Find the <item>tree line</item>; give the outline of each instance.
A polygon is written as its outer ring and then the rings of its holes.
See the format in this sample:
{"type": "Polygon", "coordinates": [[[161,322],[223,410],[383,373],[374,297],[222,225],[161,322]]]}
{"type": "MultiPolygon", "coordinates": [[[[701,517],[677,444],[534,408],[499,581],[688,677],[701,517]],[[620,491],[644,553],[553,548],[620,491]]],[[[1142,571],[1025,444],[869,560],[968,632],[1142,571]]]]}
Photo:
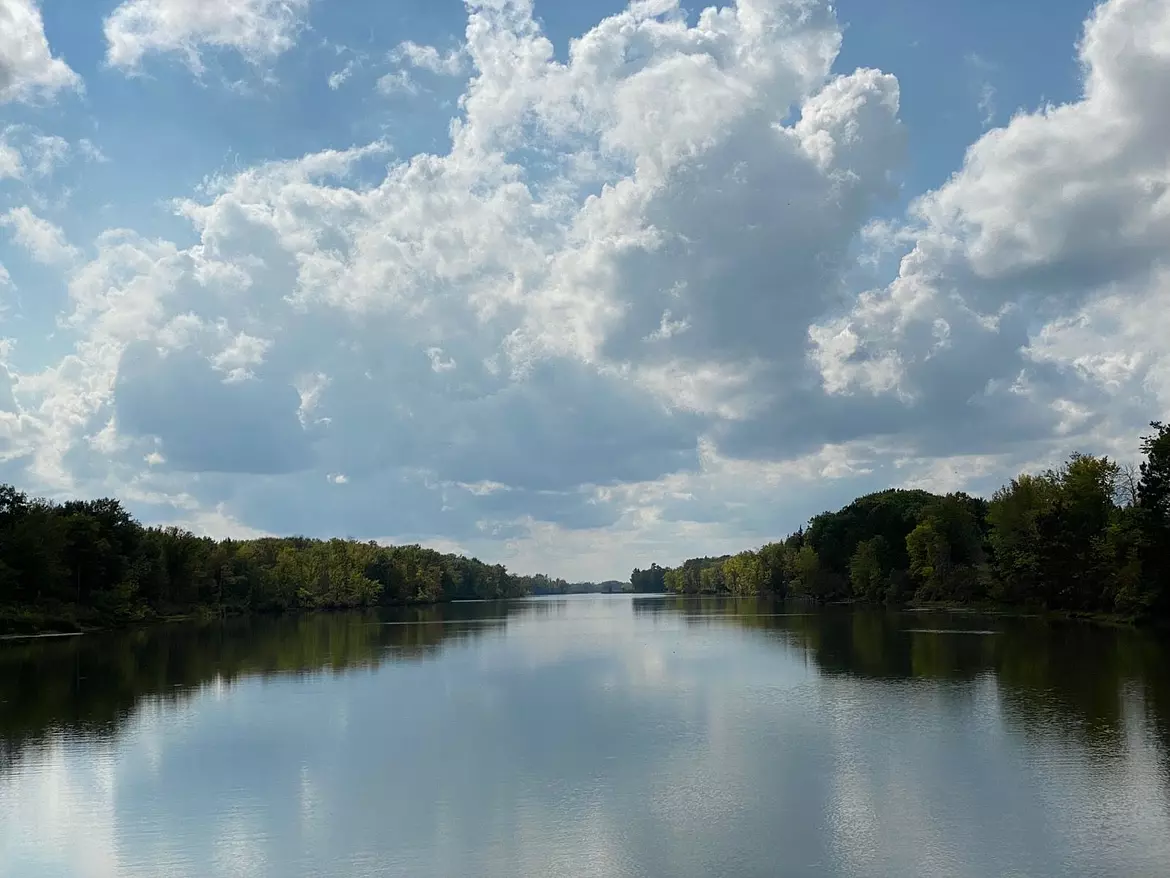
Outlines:
{"type": "Polygon", "coordinates": [[[613,580],[601,582],[584,581],[570,582],[562,578],[553,578],[544,574],[534,574],[514,577],[520,584],[524,593],[539,596],[548,595],[595,594],[599,593],[614,594],[629,591],[629,583],[613,580]]]}
{"type": "Polygon", "coordinates": [[[1139,446],[1144,458],[1138,468],[1124,467],[1107,458],[1074,453],[1061,468],[1019,476],[987,500],[960,492],[941,496],[919,490],[888,490],[862,497],[837,512],[825,512],[782,541],[731,556],[694,558],[675,568],[657,566],[632,571],[631,582],[635,592],[795,596],[822,602],[849,600],[890,603],[919,602],[989,603],[1084,613],[1097,613],[1170,622],[1170,426],[1155,421],[1139,446]]]}
{"type": "Polygon", "coordinates": [[[372,542],[298,537],[216,541],[178,528],[143,527],[116,499],[56,502],[31,498],[9,485],[0,485],[0,630],[29,631],[127,623],[196,612],[216,614],[274,611],[352,608],[465,599],[502,599],[530,594],[532,578],[512,576],[505,567],[412,545],[388,547],[372,542]]]}

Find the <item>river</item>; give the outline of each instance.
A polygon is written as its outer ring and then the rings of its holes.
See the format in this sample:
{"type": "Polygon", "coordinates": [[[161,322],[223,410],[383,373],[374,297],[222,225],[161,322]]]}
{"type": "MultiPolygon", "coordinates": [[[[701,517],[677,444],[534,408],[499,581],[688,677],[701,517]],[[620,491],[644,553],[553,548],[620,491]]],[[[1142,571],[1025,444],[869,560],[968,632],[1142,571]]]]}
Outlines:
{"type": "Polygon", "coordinates": [[[1031,618],[782,606],[754,600],[586,596],[452,605],[378,613],[249,619],[0,644],[0,877],[408,876],[412,878],[663,878],[775,876],[1150,877],[1170,875],[1170,652],[1145,632],[1031,618]]]}

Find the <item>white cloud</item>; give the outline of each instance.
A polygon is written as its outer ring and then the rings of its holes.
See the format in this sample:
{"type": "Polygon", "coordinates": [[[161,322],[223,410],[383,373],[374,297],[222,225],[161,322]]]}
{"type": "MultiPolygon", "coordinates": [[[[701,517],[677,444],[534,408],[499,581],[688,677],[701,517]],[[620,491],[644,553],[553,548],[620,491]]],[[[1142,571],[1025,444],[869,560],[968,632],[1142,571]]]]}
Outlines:
{"type": "Polygon", "coordinates": [[[984,127],[990,126],[994,121],[996,114],[996,88],[988,82],[980,84],[979,97],[977,105],[981,113],[981,117],[984,127]]]}
{"type": "Polygon", "coordinates": [[[329,383],[328,377],[321,373],[315,373],[310,375],[302,375],[295,380],[294,385],[299,395],[298,418],[303,426],[307,426],[320,402],[321,395],[329,383]]]}
{"type": "Polygon", "coordinates": [[[377,92],[387,96],[398,94],[415,95],[419,93],[419,88],[406,70],[388,73],[379,78],[376,84],[377,92]]]}
{"type": "MultiPolygon", "coordinates": [[[[781,534],[809,513],[892,483],[944,488],[980,485],[1083,440],[1108,447],[1170,402],[1166,242],[1169,129],[1148,107],[1167,83],[1167,11],[1153,0],[1113,0],[1098,11],[1082,46],[1089,78],[1083,101],[1022,115],[977,141],[954,179],[917,200],[905,222],[871,220],[903,156],[897,80],[875,69],[832,75],[842,33],[825,6],[751,0],[686,18],[675,3],[637,4],[580,35],[560,62],[525,2],[472,3],[461,58],[470,74],[446,151],[396,158],[384,143],[325,151],[216,177],[174,207],[193,233],[182,245],[117,229],[100,236],[89,261],[26,207],[3,220],[25,248],[71,266],[66,326],[78,338],[74,353],[48,370],[12,376],[11,447],[32,455],[32,481],[167,497],[180,514],[276,532],[398,533],[465,546],[493,559],[505,550],[518,566],[610,576],[639,561],[734,548],[781,534]],[[906,252],[894,281],[858,295],[850,288],[858,248],[906,252]]],[[[402,44],[398,62],[440,73],[455,61],[431,47],[402,44]]],[[[415,84],[404,69],[390,85],[415,84]]]]}
{"type": "Polygon", "coordinates": [[[194,72],[203,71],[203,54],[207,49],[235,51],[252,63],[260,63],[275,58],[292,47],[304,25],[311,0],[125,0],[104,21],[108,64],[131,71],[138,68],[147,54],[178,53],[194,72]]]}
{"type": "Polygon", "coordinates": [[[997,66],[977,53],[969,53],[966,57],[966,62],[972,73],[972,78],[977,94],[976,103],[981,115],[981,120],[984,127],[988,127],[994,122],[997,112],[996,101],[997,91],[990,79],[991,74],[997,70],[997,66]]]}
{"type": "Polygon", "coordinates": [[[6,214],[0,216],[0,226],[8,229],[15,242],[26,250],[34,260],[45,265],[70,265],[80,256],[79,251],[68,243],[62,230],[51,222],[36,215],[26,206],[10,209],[6,214]]]}
{"type": "Polygon", "coordinates": [[[1170,277],[1170,266],[1163,263],[1148,277],[1132,283],[1112,287],[1072,314],[1053,319],[1032,336],[1022,352],[1027,361],[1056,369],[1069,378],[1075,378],[1080,403],[1057,401],[1067,421],[1070,410],[1112,416],[1097,440],[1102,443],[1116,442],[1110,452],[1125,459],[1133,453],[1124,447],[1126,425],[1140,426],[1170,408],[1170,277]]]}
{"type": "MultiPolygon", "coordinates": [[[[0,263],[0,319],[9,311],[9,305],[6,294],[13,289],[13,285],[10,274],[2,263],[0,263]]],[[[11,397],[11,377],[1,363],[0,368],[5,370],[0,379],[0,412],[12,410],[13,404],[11,397]]],[[[0,340],[0,356],[7,356],[8,339],[0,340]]]]}
{"type": "Polygon", "coordinates": [[[22,177],[25,171],[22,156],[20,151],[0,138],[0,180],[7,178],[13,178],[18,179],[22,177]]]}
{"type": "Polygon", "coordinates": [[[78,148],[84,158],[88,161],[96,163],[107,163],[109,160],[97,145],[87,138],[81,138],[78,142],[78,148]]]}
{"type": "Polygon", "coordinates": [[[350,79],[359,65],[358,59],[351,59],[344,67],[339,70],[334,72],[328,77],[327,82],[330,89],[336,91],[350,79]]]}
{"type": "Polygon", "coordinates": [[[408,40],[401,43],[391,55],[392,59],[400,63],[407,63],[414,67],[426,70],[437,75],[457,76],[464,72],[466,59],[462,49],[441,53],[435,46],[423,45],[408,40]]]}
{"type": "Polygon", "coordinates": [[[225,381],[230,382],[242,381],[254,377],[249,367],[261,364],[266,353],[272,345],[272,341],[249,335],[243,331],[228,338],[226,347],[209,359],[216,370],[226,373],[225,381]]]}
{"type": "Polygon", "coordinates": [[[0,130],[0,180],[7,178],[29,181],[49,177],[59,167],[69,160],[71,149],[69,142],[60,136],[46,135],[28,125],[10,125],[0,130]]]}
{"type": "Polygon", "coordinates": [[[439,373],[450,371],[456,368],[457,364],[453,358],[444,359],[442,347],[433,346],[425,350],[425,352],[430,362],[432,371],[439,373]]]}
{"type": "Polygon", "coordinates": [[[226,505],[221,503],[209,510],[200,509],[172,523],[178,526],[189,528],[198,535],[220,540],[229,538],[239,540],[258,539],[273,536],[273,534],[249,526],[235,517],[226,509],[226,505]]]}
{"type": "Polygon", "coordinates": [[[755,383],[753,364],[702,363],[681,361],[671,361],[638,367],[632,374],[635,382],[672,407],[705,415],[714,415],[727,420],[742,420],[767,404],[768,394],[755,383]]]}
{"type": "MultiPolygon", "coordinates": [[[[268,529],[312,529],[289,515],[330,516],[332,528],[366,533],[387,492],[398,492],[413,527],[458,540],[484,518],[515,522],[518,511],[574,529],[614,519],[608,505],[583,503],[581,485],[653,480],[695,464],[698,433],[712,422],[750,420],[776,402],[761,385],[800,356],[799,328],[835,290],[819,266],[842,259],[898,152],[897,84],[874,70],[829,79],[840,33],[824,9],[793,17],[783,3],[747,1],[719,15],[709,10],[691,27],[673,6],[638,6],[603,22],[574,44],[569,64],[558,64],[524,3],[472,8],[466,54],[476,69],[447,153],[394,162],[379,184],[359,186],[346,177],[353,165],[384,154],[384,146],[312,155],[210,181],[199,197],[175,205],[198,234],[198,245],[184,249],[121,232],[104,235],[96,259],[75,271],[69,322],[83,337],[69,366],[17,381],[44,436],[38,445],[39,472],[58,476],[77,437],[114,421],[131,446],[116,460],[91,459],[86,466],[158,481],[202,466],[222,472],[284,473],[268,483],[277,494],[310,490],[294,473],[309,466],[325,476],[344,470],[356,489],[340,509],[329,496],[262,500],[265,488],[239,492],[250,523],[268,529]],[[262,325],[271,346],[238,351],[208,327],[262,325]],[[246,370],[257,354],[264,356],[263,379],[215,385],[201,369],[246,370]],[[212,417],[231,441],[197,448],[193,419],[212,417]],[[511,157],[519,149],[555,156],[552,167],[528,168],[511,157]],[[794,260],[778,289],[763,279],[785,258],[794,260]],[[779,127],[793,102],[806,108],[798,125],[779,127]],[[444,485],[508,486],[510,490],[462,490],[458,501],[444,485]],[[156,452],[165,459],[141,473],[143,456],[156,452]]],[[[212,480],[200,480],[205,502],[216,502],[212,480]]]]}
{"type": "Polygon", "coordinates": [[[690,328],[690,323],[686,319],[674,320],[670,310],[666,309],[663,313],[659,328],[645,337],[646,341],[665,340],[684,332],[690,328]]]}
{"type": "Polygon", "coordinates": [[[44,177],[50,175],[55,168],[67,161],[70,150],[69,143],[63,138],[53,135],[33,134],[25,150],[26,159],[29,163],[29,170],[38,177],[44,177]]]}
{"type": "Polygon", "coordinates": [[[62,91],[81,89],[81,78],[61,59],[53,56],[45,34],[43,20],[37,0],[0,0],[0,104],[11,102],[32,102],[52,100],[62,91]]]}
{"type": "Polygon", "coordinates": [[[511,489],[507,486],[496,482],[486,481],[471,484],[467,483],[457,483],[457,486],[476,496],[486,496],[501,491],[507,491],[511,489]]]}
{"type": "Polygon", "coordinates": [[[1019,114],[1005,127],[990,131],[969,149],[962,169],[944,186],[916,200],[906,232],[913,245],[892,285],[861,296],[847,316],[811,327],[815,362],[830,392],[898,393],[950,425],[950,441],[996,443],[1024,437],[1081,436],[1096,446],[1126,436],[1131,449],[1139,426],[1167,406],[1158,376],[1170,351],[1162,337],[1139,330],[1137,317],[1154,328],[1169,310],[1164,243],[1170,236],[1170,127],[1148,108],[1153,97],[1170,87],[1170,8],[1156,0],[1113,0],[1098,7],[1087,24],[1080,50],[1086,78],[1083,98],[1073,103],[1019,114]],[[1067,419],[1072,409],[1092,413],[1074,423],[1067,419]],[[1138,357],[1132,344],[1139,336],[1146,346],[1138,357]]]}

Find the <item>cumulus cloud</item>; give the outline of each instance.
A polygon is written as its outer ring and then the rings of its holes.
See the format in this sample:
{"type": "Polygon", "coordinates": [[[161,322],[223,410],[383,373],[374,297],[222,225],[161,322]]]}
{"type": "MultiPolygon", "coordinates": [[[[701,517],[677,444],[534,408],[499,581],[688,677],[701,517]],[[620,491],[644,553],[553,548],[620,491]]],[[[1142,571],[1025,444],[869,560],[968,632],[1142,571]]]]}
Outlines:
{"type": "Polygon", "coordinates": [[[291,387],[257,381],[225,381],[213,371],[212,365],[186,351],[160,356],[156,350],[140,343],[128,346],[120,358],[114,396],[118,429],[133,437],[157,438],[167,466],[192,472],[221,472],[265,474],[291,472],[305,467],[310,459],[307,443],[296,419],[295,391],[291,387]]]}
{"type": "Polygon", "coordinates": [[[137,69],[148,54],[177,53],[194,72],[203,71],[203,53],[208,50],[232,50],[254,64],[270,60],[291,49],[304,25],[311,0],[125,0],[104,21],[104,31],[107,43],[107,62],[112,66],[132,71],[137,69]]]}
{"type": "Polygon", "coordinates": [[[265,354],[272,345],[271,341],[241,332],[227,339],[226,347],[209,359],[213,367],[226,375],[224,380],[228,383],[242,381],[254,377],[250,367],[258,365],[263,362],[265,354]]]}
{"type": "Polygon", "coordinates": [[[913,245],[890,286],[864,293],[846,315],[812,326],[813,357],[828,393],[898,396],[911,422],[923,417],[950,424],[942,433],[947,442],[962,446],[965,436],[984,448],[1018,439],[1067,434],[1067,413],[1077,407],[1087,415],[1072,433],[1105,441],[1123,434],[1132,446],[1134,430],[1170,405],[1158,376],[1166,367],[1167,345],[1137,329],[1139,320],[1167,339],[1161,316],[1169,311],[1164,242],[1170,232],[1170,127],[1149,109],[1153,95],[1170,87],[1170,9],[1154,0],[1113,0],[1098,7],[1086,25],[1080,51],[1085,74],[1084,96],[1074,103],[1018,114],[1006,127],[989,132],[969,149],[963,166],[946,185],[917,199],[903,234],[913,245]],[[1134,354],[1135,333],[1149,345],[1134,354]]]}
{"type": "MultiPolygon", "coordinates": [[[[302,386],[287,405],[288,447],[313,447],[320,467],[345,459],[347,472],[409,468],[451,482],[494,482],[527,491],[574,492],[580,484],[652,479],[694,462],[700,414],[719,413],[705,397],[740,377],[702,347],[679,352],[662,346],[698,334],[697,321],[735,303],[717,302],[734,260],[749,257],[748,241],[709,267],[711,278],[681,294],[677,312],[696,327],[658,340],[653,362],[626,368],[622,334],[639,341],[662,326],[662,306],[646,326],[629,299],[659,267],[716,254],[728,237],[711,238],[701,223],[703,213],[735,201],[717,181],[732,169],[742,174],[735,193],[765,190],[739,217],[761,223],[756,239],[800,224],[795,213],[810,206],[863,202],[879,185],[829,180],[861,155],[835,125],[849,126],[855,110],[877,123],[872,149],[895,134],[896,86],[890,78],[863,71],[820,96],[839,38],[831,15],[798,15],[781,3],[746,3],[732,14],[707,13],[695,28],[672,8],[634,7],[585,35],[568,65],[559,65],[524,3],[471,8],[467,51],[477,69],[449,155],[421,155],[393,165],[381,184],[365,189],[343,183],[348,168],[378,155],[379,147],[316,155],[215,181],[208,201],[184,200],[177,207],[201,235],[199,247],[184,251],[114,232],[99,244],[99,258],[78,270],[71,284],[72,324],[91,333],[78,358],[106,390],[89,395],[90,419],[105,424],[111,402],[128,437],[160,437],[168,466],[193,466],[198,462],[172,450],[193,400],[219,403],[193,359],[137,367],[118,351],[153,332],[162,346],[199,334],[188,313],[205,325],[261,309],[282,328],[265,351],[265,378],[294,389],[306,374],[330,377],[302,386]],[[533,146],[566,152],[556,175],[530,172],[510,158],[515,150],[533,146]],[[778,127],[790,103],[814,96],[821,120],[798,131],[778,127]],[[790,208],[780,197],[784,169],[807,175],[808,201],[790,208]],[[184,382],[183,411],[167,421],[166,395],[152,388],[165,377],[184,382]],[[331,320],[350,344],[334,352],[320,343],[331,320]],[[682,199],[697,194],[680,222],[658,228],[682,199]],[[388,333],[418,350],[384,349],[388,333]],[[852,104],[834,116],[830,105],[840,95],[852,104]],[[644,108],[674,102],[668,113],[647,115],[644,108]],[[705,174],[690,167],[700,156],[711,161],[705,174]],[[674,375],[686,386],[681,397],[669,386],[674,375]],[[758,147],[740,145],[756,134],[764,139],[758,147]],[[359,329],[346,314],[364,314],[359,329]]],[[[725,358],[736,350],[733,326],[715,327],[725,358]]],[[[209,365],[245,369],[238,356],[229,365],[222,344],[209,365]]],[[[239,448],[242,471],[257,466],[252,453],[239,448]]],[[[663,291],[681,289],[672,276],[663,291]]]]}
{"type": "Polygon", "coordinates": [[[53,100],[61,91],[81,89],[81,79],[64,60],[53,55],[45,34],[43,20],[37,0],[0,0],[0,104],[11,102],[33,102],[53,100]]]}
{"type": "Polygon", "coordinates": [[[61,228],[34,213],[28,206],[10,209],[6,214],[0,215],[0,226],[7,229],[16,243],[27,251],[34,260],[45,265],[67,265],[75,261],[79,256],[79,251],[68,243],[61,228]]]}
{"type": "MultiPolygon", "coordinates": [[[[560,60],[526,1],[469,2],[464,47],[455,54],[408,42],[394,50],[398,63],[434,73],[469,73],[447,150],[398,158],[381,142],[319,152],[215,177],[173,207],[192,232],[181,244],[114,229],[98,237],[88,262],[47,222],[21,207],[1,221],[33,256],[67,269],[69,306],[61,321],[78,339],[71,356],[40,373],[13,373],[8,453],[25,455],[34,478],[66,490],[126,486],[181,515],[238,521],[257,530],[444,539],[524,568],[553,568],[562,552],[589,575],[614,575],[630,562],[735,548],[793,528],[803,516],[891,483],[976,488],[1082,439],[1108,448],[1170,403],[1167,241],[1170,128],[1148,107],[1170,83],[1170,12],[1152,0],[1111,0],[1092,16],[1081,45],[1086,93],[1078,102],[1022,114],[975,142],[952,180],[917,199],[903,221],[871,221],[883,200],[895,194],[904,144],[898,81],[877,69],[833,73],[842,32],[828,7],[808,0],[746,0],[688,18],[675,2],[635,3],[579,36],[560,60]],[[857,292],[858,252],[873,245],[904,249],[896,278],[857,292]]],[[[140,0],[115,10],[156,9],[178,38],[121,55],[130,67],[147,51],[232,47],[255,59],[283,50],[279,38],[219,39],[220,7],[140,0]]],[[[294,3],[283,31],[291,41],[307,6],[294,3]]],[[[248,2],[240,16],[276,8],[248,2]]],[[[391,85],[414,84],[405,68],[391,85]]]]}

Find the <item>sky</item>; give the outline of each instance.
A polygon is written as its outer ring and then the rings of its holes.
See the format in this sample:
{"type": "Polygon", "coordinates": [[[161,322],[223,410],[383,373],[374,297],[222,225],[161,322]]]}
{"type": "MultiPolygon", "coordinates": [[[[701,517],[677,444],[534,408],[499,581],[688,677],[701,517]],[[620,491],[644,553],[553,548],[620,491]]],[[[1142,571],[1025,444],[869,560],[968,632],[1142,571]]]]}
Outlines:
{"type": "Polygon", "coordinates": [[[1170,5],[1161,0],[1015,2],[750,0],[707,8],[665,0],[467,0],[0,0],[0,480],[49,498],[116,496],[146,523],[176,525],[216,537],[292,533],[418,543],[568,578],[626,578],[631,568],[759,546],[864,493],[893,486],[987,494],[1018,473],[1053,466],[1077,450],[1133,463],[1144,426],[1170,410],[1170,46],[1170,5]]]}

